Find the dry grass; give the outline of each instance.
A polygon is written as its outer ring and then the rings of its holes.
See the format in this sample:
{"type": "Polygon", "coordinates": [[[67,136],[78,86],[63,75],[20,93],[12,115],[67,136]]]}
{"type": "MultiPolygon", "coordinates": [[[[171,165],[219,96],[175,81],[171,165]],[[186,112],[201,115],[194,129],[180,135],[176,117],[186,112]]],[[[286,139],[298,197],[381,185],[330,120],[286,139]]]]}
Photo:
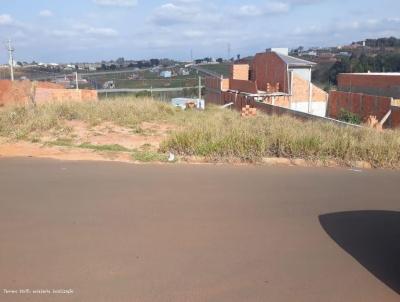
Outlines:
{"type": "Polygon", "coordinates": [[[376,167],[383,167],[400,168],[400,131],[387,131],[380,133],[371,129],[344,127],[340,127],[332,124],[320,122],[303,122],[287,116],[282,117],[261,115],[255,118],[243,119],[236,112],[211,109],[211,110],[193,115],[185,121],[185,127],[181,130],[175,132],[162,144],[161,151],[171,151],[181,155],[204,156],[211,160],[216,161],[232,158],[238,158],[243,161],[257,162],[267,157],[299,158],[309,160],[334,160],[342,164],[349,164],[359,161],[365,161],[376,167]]]}
{"type": "Polygon", "coordinates": [[[106,101],[95,103],[69,103],[42,105],[34,108],[22,107],[16,107],[6,108],[0,111],[0,136],[9,137],[19,139],[27,139],[35,134],[50,130],[64,132],[69,130],[64,124],[65,121],[78,120],[86,122],[91,126],[95,126],[104,122],[112,122],[120,126],[134,128],[142,122],[147,121],[157,121],[169,119],[176,114],[176,109],[165,103],[157,102],[151,99],[147,98],[134,99],[130,98],[120,98],[112,101],[106,101]]]}
{"type": "MultiPolygon", "coordinates": [[[[356,161],[365,161],[376,167],[400,168],[400,131],[387,131],[381,133],[368,129],[345,128],[323,122],[302,122],[289,117],[266,116],[262,115],[255,118],[243,119],[235,112],[210,106],[205,112],[193,111],[183,112],[167,104],[147,99],[120,98],[112,101],[82,104],[59,104],[39,106],[35,108],[7,108],[0,110],[0,136],[27,140],[31,140],[46,131],[53,131],[63,138],[70,129],[64,125],[67,120],[78,120],[86,122],[93,126],[106,122],[112,122],[118,125],[135,129],[143,122],[167,122],[180,126],[161,144],[160,155],[170,151],[183,156],[201,156],[213,161],[223,161],[233,158],[255,163],[265,157],[276,157],[299,158],[310,160],[332,160],[344,164],[349,164],[356,161]]],[[[136,153],[132,156],[148,161],[159,159],[157,154],[146,155],[136,153]]]]}

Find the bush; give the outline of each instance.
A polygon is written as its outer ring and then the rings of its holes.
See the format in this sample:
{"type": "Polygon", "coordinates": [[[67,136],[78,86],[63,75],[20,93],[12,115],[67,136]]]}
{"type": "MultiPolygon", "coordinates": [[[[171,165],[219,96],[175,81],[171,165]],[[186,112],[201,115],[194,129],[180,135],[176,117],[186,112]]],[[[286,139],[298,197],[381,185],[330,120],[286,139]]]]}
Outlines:
{"type": "Polygon", "coordinates": [[[343,108],[341,108],[339,116],[339,120],[349,123],[353,124],[360,125],[362,121],[360,116],[347,110],[343,108]]]}

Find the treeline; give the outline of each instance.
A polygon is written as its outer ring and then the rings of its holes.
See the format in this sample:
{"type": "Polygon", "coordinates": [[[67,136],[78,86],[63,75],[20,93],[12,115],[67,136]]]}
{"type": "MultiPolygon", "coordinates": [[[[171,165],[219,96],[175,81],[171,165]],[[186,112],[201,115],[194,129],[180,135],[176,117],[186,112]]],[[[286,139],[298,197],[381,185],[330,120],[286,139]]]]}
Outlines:
{"type": "Polygon", "coordinates": [[[369,56],[365,54],[362,54],[358,56],[353,54],[350,58],[343,57],[332,66],[328,69],[321,72],[316,71],[314,79],[319,82],[328,85],[337,85],[337,75],[341,73],[353,73],[376,72],[400,72],[400,53],[392,53],[390,54],[379,54],[375,56],[369,56]]]}
{"type": "Polygon", "coordinates": [[[391,38],[368,39],[365,42],[367,47],[380,47],[378,48],[385,47],[396,47],[400,48],[400,39],[398,39],[394,37],[390,37],[391,38]]]}

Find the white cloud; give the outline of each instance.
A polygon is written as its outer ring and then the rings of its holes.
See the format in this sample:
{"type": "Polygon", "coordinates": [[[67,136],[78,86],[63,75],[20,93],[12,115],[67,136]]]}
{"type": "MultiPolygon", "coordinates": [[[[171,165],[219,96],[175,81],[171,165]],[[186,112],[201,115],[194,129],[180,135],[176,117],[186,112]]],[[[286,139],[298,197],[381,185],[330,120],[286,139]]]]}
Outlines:
{"type": "Polygon", "coordinates": [[[66,29],[54,29],[47,32],[52,36],[59,38],[70,38],[91,39],[114,38],[120,35],[115,29],[107,27],[95,27],[85,24],[76,24],[66,29]]]}
{"type": "Polygon", "coordinates": [[[267,4],[259,6],[253,5],[244,5],[240,7],[236,14],[242,16],[261,16],[271,14],[276,14],[289,12],[290,8],[290,4],[283,2],[268,2],[267,4]]]}
{"type": "Polygon", "coordinates": [[[10,25],[14,23],[14,21],[12,17],[10,15],[6,14],[2,14],[1,16],[0,14],[0,25],[10,25]]]}
{"type": "Polygon", "coordinates": [[[223,12],[219,12],[213,4],[208,4],[204,2],[197,0],[172,0],[172,1],[157,7],[154,11],[150,19],[154,24],[162,26],[173,26],[177,24],[187,23],[194,24],[205,24],[212,25],[220,21],[222,17],[223,12]]]}
{"type": "Polygon", "coordinates": [[[44,17],[52,17],[54,15],[53,12],[47,9],[46,9],[44,10],[43,10],[39,12],[39,16],[44,17]]]}
{"type": "Polygon", "coordinates": [[[132,7],[138,4],[138,0],[93,0],[94,3],[101,6],[108,6],[127,7],[132,7]]]}
{"type": "Polygon", "coordinates": [[[84,32],[89,35],[93,35],[103,37],[114,37],[118,36],[118,32],[114,29],[110,28],[101,28],[91,27],[87,27],[84,32]]]}

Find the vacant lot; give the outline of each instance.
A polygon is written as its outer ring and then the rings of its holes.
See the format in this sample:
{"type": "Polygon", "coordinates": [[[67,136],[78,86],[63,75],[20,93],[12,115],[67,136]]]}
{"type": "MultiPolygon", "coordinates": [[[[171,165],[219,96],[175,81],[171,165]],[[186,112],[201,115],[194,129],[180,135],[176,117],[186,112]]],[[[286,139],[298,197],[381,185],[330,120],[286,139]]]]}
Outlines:
{"type": "Polygon", "coordinates": [[[182,159],[199,159],[214,162],[228,161],[243,162],[262,162],[267,158],[281,158],[298,159],[330,165],[332,164],[353,165],[361,161],[375,167],[400,168],[400,131],[387,131],[380,133],[370,129],[359,129],[340,127],[331,124],[318,122],[302,122],[289,117],[283,117],[260,115],[254,118],[241,118],[237,112],[225,110],[210,105],[206,111],[182,111],[167,104],[149,99],[121,98],[113,100],[96,103],[78,104],[72,103],[45,105],[34,108],[18,107],[1,109],[0,114],[0,136],[7,142],[22,141],[39,144],[45,147],[61,147],[67,150],[74,148],[89,150],[115,156],[119,154],[131,155],[133,159],[148,161],[165,161],[170,151],[182,159]]]}

